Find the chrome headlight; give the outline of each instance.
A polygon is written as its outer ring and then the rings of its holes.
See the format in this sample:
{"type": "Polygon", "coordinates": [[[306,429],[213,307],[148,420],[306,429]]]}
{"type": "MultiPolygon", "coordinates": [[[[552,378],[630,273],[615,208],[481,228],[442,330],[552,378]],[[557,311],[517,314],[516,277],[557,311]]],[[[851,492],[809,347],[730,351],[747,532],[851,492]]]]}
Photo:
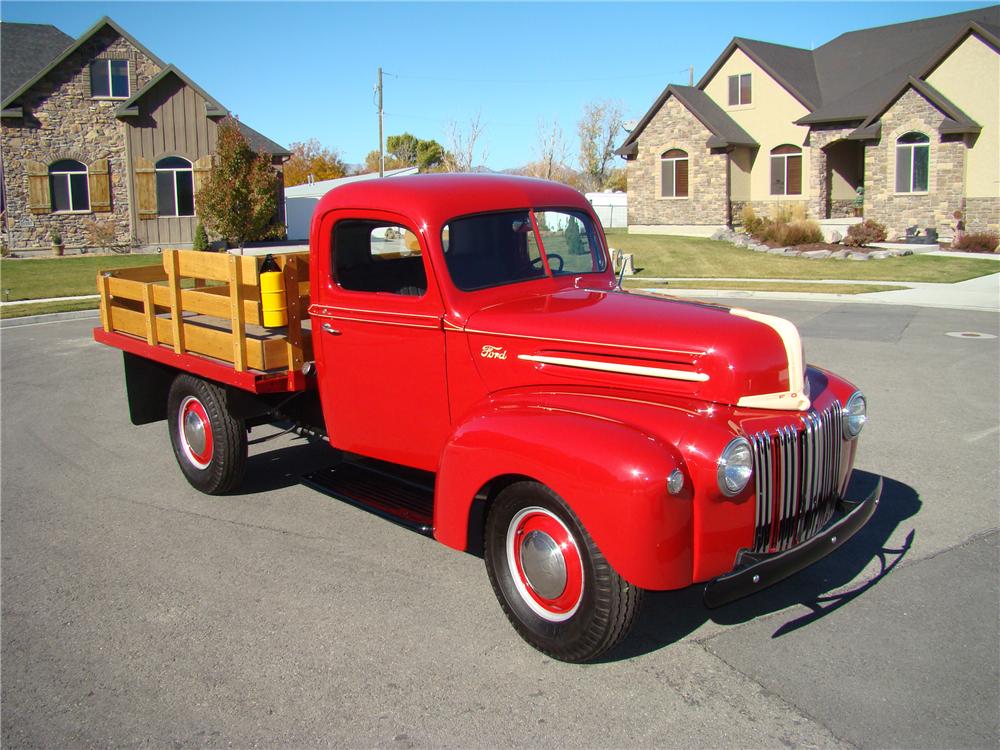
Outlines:
{"type": "Polygon", "coordinates": [[[865,398],[859,390],[853,394],[848,401],[843,411],[843,415],[842,419],[844,438],[850,440],[856,438],[864,426],[867,420],[867,406],[865,398]]]}
{"type": "Polygon", "coordinates": [[[752,474],[753,462],[751,448],[749,443],[744,437],[736,437],[726,447],[719,458],[717,475],[719,488],[724,495],[731,497],[740,493],[746,486],[752,474]]]}

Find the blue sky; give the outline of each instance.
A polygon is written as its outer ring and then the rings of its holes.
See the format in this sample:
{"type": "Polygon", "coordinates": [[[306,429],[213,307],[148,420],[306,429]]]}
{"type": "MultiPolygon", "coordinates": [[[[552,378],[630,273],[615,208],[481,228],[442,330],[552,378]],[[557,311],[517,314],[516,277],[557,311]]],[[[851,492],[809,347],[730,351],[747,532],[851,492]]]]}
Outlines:
{"type": "Polygon", "coordinates": [[[538,120],[559,121],[574,164],[577,147],[576,124],[586,102],[608,99],[620,101],[626,118],[640,118],[668,82],[687,83],[689,66],[693,66],[696,82],[734,35],[809,48],[847,31],[983,7],[991,3],[962,2],[628,3],[529,3],[151,2],[4,2],[0,8],[1,20],[53,24],[74,38],[107,14],[163,60],[175,64],[248,124],[284,145],[314,137],[355,164],[378,145],[373,89],[379,65],[385,70],[385,134],[408,132],[446,144],[449,121],[464,125],[478,112],[486,126],[487,166],[496,169],[519,166],[537,157],[538,120]]]}

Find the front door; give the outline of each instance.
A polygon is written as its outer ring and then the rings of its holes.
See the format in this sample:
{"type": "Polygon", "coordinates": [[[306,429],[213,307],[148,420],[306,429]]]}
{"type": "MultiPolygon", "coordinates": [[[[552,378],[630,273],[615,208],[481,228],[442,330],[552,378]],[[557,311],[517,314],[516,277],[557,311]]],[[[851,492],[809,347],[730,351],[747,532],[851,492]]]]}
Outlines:
{"type": "Polygon", "coordinates": [[[441,324],[443,306],[427,256],[424,240],[405,218],[391,212],[334,211],[324,216],[319,233],[310,311],[324,417],[331,443],[335,448],[434,472],[450,429],[445,363],[444,336],[441,324]]]}

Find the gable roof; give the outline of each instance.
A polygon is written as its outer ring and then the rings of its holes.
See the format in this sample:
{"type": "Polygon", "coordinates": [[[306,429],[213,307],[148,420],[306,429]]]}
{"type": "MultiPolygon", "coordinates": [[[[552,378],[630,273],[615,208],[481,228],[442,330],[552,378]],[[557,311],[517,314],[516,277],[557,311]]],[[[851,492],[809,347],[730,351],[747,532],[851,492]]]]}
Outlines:
{"type": "Polygon", "coordinates": [[[121,118],[139,115],[138,102],[153,90],[167,77],[175,77],[200,94],[205,100],[205,114],[210,117],[217,116],[225,116],[229,111],[178,68],[171,64],[164,68],[143,87],[115,110],[116,117],[121,118]]]}
{"type": "Polygon", "coordinates": [[[841,35],[820,47],[813,53],[822,96],[822,104],[809,114],[799,120],[798,125],[842,121],[869,117],[890,98],[903,92],[911,78],[922,78],[945,57],[971,32],[993,39],[993,46],[997,47],[996,36],[989,28],[1000,24],[1000,6],[993,7],[887,26],[861,30],[841,35]]]}
{"type": "Polygon", "coordinates": [[[735,37],[696,85],[702,90],[716,74],[735,50],[739,49],[764,70],[798,100],[811,111],[817,107],[821,100],[819,85],[812,53],[808,50],[739,37],[735,37]]]}
{"type": "Polygon", "coordinates": [[[5,95],[0,106],[4,110],[8,109],[21,96],[25,93],[72,54],[97,33],[106,27],[110,27],[148,57],[160,67],[165,67],[165,63],[156,56],[109,17],[105,16],[67,47],[43,68],[22,84],[9,95],[5,95]]]}
{"type": "Polygon", "coordinates": [[[0,22],[0,101],[6,101],[8,96],[33,77],[54,58],[73,43],[73,39],[52,25],[0,22]]]}
{"type": "Polygon", "coordinates": [[[855,139],[863,138],[867,134],[875,134],[868,137],[877,137],[879,131],[869,130],[877,124],[880,117],[910,88],[914,89],[944,114],[945,118],[939,127],[939,132],[946,134],[978,133],[982,130],[981,126],[928,82],[911,76],[906,85],[869,116],[851,136],[855,139]]]}
{"type": "Polygon", "coordinates": [[[734,38],[697,84],[703,90],[736,49],[740,49],[811,112],[795,122],[802,125],[865,120],[894,96],[898,98],[908,86],[911,78],[924,78],[971,33],[978,35],[996,49],[1000,49],[1000,5],[909,22],[846,32],[813,51],[738,37],[734,38]]]}
{"type": "Polygon", "coordinates": [[[288,157],[292,155],[290,151],[262,134],[246,125],[241,121],[237,120],[238,127],[248,142],[252,150],[257,151],[261,150],[275,157],[288,157]]]}
{"type": "Polygon", "coordinates": [[[713,100],[703,91],[695,87],[671,84],[665,89],[615,153],[627,158],[636,154],[638,137],[669,97],[673,96],[699,120],[713,134],[706,140],[706,145],[711,148],[731,146],[758,146],[757,142],[739,125],[713,100]]]}

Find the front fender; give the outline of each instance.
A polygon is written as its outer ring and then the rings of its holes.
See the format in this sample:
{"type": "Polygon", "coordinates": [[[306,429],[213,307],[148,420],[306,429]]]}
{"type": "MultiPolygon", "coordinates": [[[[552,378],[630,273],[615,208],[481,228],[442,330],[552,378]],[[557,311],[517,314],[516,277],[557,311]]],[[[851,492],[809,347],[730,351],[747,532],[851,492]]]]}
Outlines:
{"type": "Polygon", "coordinates": [[[682,457],[672,445],[633,426],[605,417],[546,406],[523,404],[486,407],[470,416],[453,434],[443,452],[437,479],[434,516],[434,536],[445,545],[464,550],[469,548],[468,521],[476,494],[493,479],[505,475],[523,475],[548,486],[572,508],[610,564],[628,582],[647,589],[674,589],[692,583],[693,543],[692,484],[682,457]],[[685,474],[685,487],[678,496],[671,496],[666,489],[666,477],[676,468],[685,474]]]}

